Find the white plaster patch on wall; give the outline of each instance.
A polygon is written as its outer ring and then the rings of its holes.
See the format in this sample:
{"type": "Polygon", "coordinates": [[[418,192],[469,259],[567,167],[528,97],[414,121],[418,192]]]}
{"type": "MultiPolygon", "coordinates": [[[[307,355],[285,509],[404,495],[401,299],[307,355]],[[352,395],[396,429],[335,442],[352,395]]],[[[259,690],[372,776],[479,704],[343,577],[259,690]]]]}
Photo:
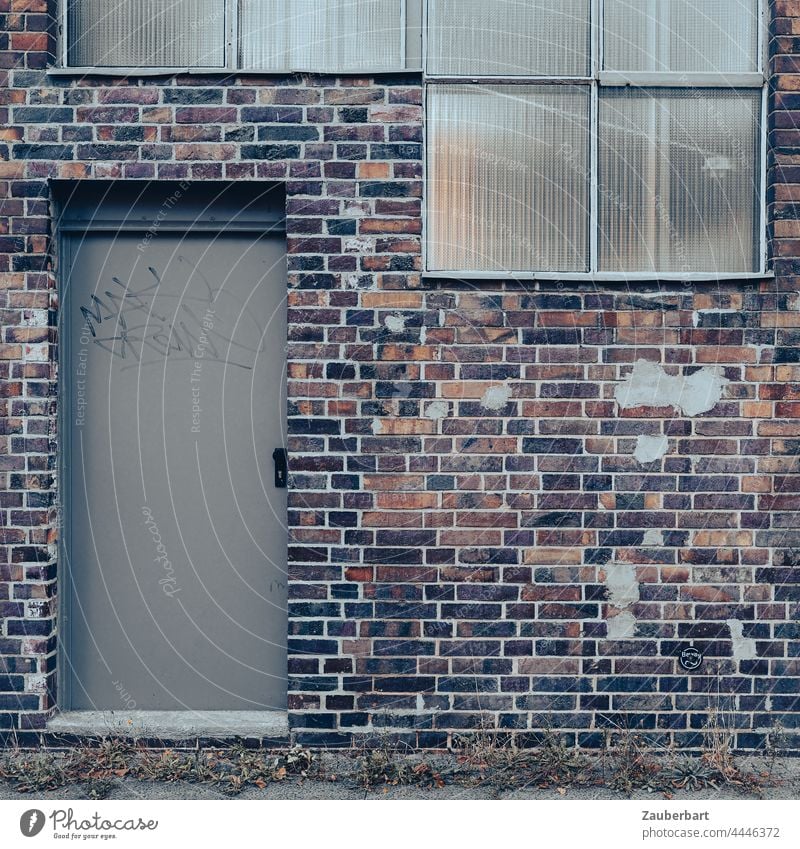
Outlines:
{"type": "Polygon", "coordinates": [[[24,311],[22,319],[20,323],[22,327],[36,327],[40,328],[48,326],[48,310],[38,309],[24,311]]]}
{"type": "Polygon", "coordinates": [[[728,625],[730,631],[732,644],[733,657],[738,660],[748,660],[755,659],[757,656],[755,640],[743,637],[743,621],[736,619],[729,619],[726,624],[728,625]]]}
{"type": "Polygon", "coordinates": [[[701,310],[692,312],[693,326],[696,328],[700,326],[703,315],[708,314],[712,314],[716,315],[723,314],[730,314],[737,313],[738,310],[731,308],[715,308],[713,309],[701,310]]]}
{"type": "Polygon", "coordinates": [[[656,529],[649,529],[644,533],[643,544],[645,546],[664,546],[663,531],[656,529]]]}
{"type": "Polygon", "coordinates": [[[36,344],[27,344],[23,346],[23,360],[27,362],[47,362],[49,358],[48,347],[48,343],[38,343],[36,344]]]}
{"type": "Polygon", "coordinates": [[[668,437],[661,435],[654,436],[642,434],[637,437],[637,442],[633,457],[641,464],[653,462],[662,458],[667,452],[669,446],[668,437]]]}
{"type": "Polygon", "coordinates": [[[439,400],[431,403],[426,408],[424,416],[429,419],[437,420],[447,417],[449,413],[449,404],[447,401],[439,400]]]}
{"type": "Polygon", "coordinates": [[[730,382],[722,374],[718,367],[705,367],[688,376],[674,376],[667,374],[659,364],[640,359],[635,363],[632,373],[615,388],[615,397],[621,408],[626,409],[634,407],[675,407],[681,410],[685,415],[694,416],[712,409],[721,400],[723,389],[730,382]]]}
{"type": "Polygon", "coordinates": [[[373,252],[373,243],[368,239],[353,237],[355,238],[345,239],[343,246],[343,252],[348,253],[367,254],[373,252]]]}
{"type": "Polygon", "coordinates": [[[620,563],[610,563],[605,568],[606,577],[605,581],[608,592],[608,601],[617,608],[625,608],[640,600],[640,590],[634,566],[630,564],[620,563]]]}
{"type": "Polygon", "coordinates": [[[40,675],[30,675],[26,676],[26,692],[45,693],[47,692],[47,679],[45,675],[40,675]]]}
{"type": "Polygon", "coordinates": [[[366,201],[352,199],[344,201],[343,210],[343,214],[352,217],[359,217],[369,215],[370,211],[369,203],[366,201]]]}
{"type": "Polygon", "coordinates": [[[383,426],[379,418],[374,418],[372,422],[371,427],[373,434],[376,435],[380,434],[383,430],[383,426]]]}
{"type": "Polygon", "coordinates": [[[636,620],[633,614],[628,611],[622,611],[607,620],[607,638],[611,640],[620,640],[632,638],[635,634],[636,620]]]}
{"type": "Polygon", "coordinates": [[[40,650],[39,645],[41,638],[26,638],[21,641],[20,650],[21,654],[23,653],[27,655],[34,655],[40,650]]]}
{"type": "Polygon", "coordinates": [[[511,399],[512,394],[511,387],[507,384],[490,387],[483,395],[480,402],[484,408],[494,411],[500,411],[511,399]]]}
{"type": "Polygon", "coordinates": [[[677,405],[686,415],[693,416],[711,410],[722,398],[723,390],[730,381],[722,375],[722,370],[717,367],[706,367],[694,373],[685,379],[681,377],[675,378],[681,387],[677,405]]]}
{"type": "Polygon", "coordinates": [[[384,317],[384,326],[392,333],[402,333],[405,329],[405,318],[399,314],[394,314],[384,317]]]}
{"type": "Polygon", "coordinates": [[[25,606],[25,617],[31,619],[42,619],[47,618],[50,614],[50,606],[48,602],[43,600],[34,600],[32,601],[28,601],[25,606]]]}

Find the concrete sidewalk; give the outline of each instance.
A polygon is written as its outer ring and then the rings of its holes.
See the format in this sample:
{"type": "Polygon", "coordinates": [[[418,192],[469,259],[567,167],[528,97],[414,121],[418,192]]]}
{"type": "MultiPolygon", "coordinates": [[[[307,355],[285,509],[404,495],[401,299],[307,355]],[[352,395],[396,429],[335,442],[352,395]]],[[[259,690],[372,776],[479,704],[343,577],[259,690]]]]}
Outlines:
{"type": "MultiPolygon", "coordinates": [[[[249,787],[236,796],[231,796],[210,785],[185,782],[145,781],[128,778],[114,778],[108,787],[107,799],[220,800],[240,799],[249,800],[299,800],[413,799],[436,800],[482,799],[522,799],[537,800],[560,799],[585,800],[645,799],[654,800],[666,798],[663,793],[639,791],[628,794],[602,786],[578,786],[542,789],[532,786],[503,787],[497,780],[488,780],[475,786],[447,783],[442,787],[396,786],[379,785],[367,792],[357,782],[352,773],[346,774],[341,768],[347,764],[340,756],[322,762],[322,772],[328,778],[289,778],[269,783],[264,789],[249,787]]],[[[676,790],[669,795],[675,801],[754,799],[797,800],[800,796],[800,759],[780,759],[773,764],[760,759],[742,759],[742,766],[757,774],[771,773],[771,778],[765,780],[760,795],[729,786],[720,789],[676,790]]],[[[0,800],[61,799],[90,799],[91,784],[72,784],[53,791],[37,794],[18,793],[8,782],[0,782],[0,800]]]]}

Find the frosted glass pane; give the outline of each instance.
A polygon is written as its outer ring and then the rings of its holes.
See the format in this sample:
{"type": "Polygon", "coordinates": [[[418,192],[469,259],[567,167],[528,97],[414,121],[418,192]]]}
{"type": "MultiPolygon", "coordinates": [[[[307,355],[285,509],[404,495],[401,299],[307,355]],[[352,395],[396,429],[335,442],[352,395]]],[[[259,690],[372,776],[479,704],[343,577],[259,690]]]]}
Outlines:
{"type": "Polygon", "coordinates": [[[761,92],[749,90],[601,89],[599,117],[599,154],[600,268],[604,271],[658,271],[690,274],[694,272],[745,272],[758,270],[760,171],[760,122],[761,92]]]}
{"type": "Polygon", "coordinates": [[[68,63],[73,66],[112,67],[220,67],[225,65],[225,0],[72,0],[68,7],[68,63]]]}
{"type": "Polygon", "coordinates": [[[508,76],[542,75],[547,76],[588,76],[590,72],[590,0],[565,0],[555,3],[550,0],[428,0],[427,67],[428,74],[508,76]]]}
{"type": "Polygon", "coordinates": [[[435,85],[428,86],[428,156],[427,205],[428,267],[432,270],[491,271],[587,271],[589,202],[590,96],[588,87],[560,85],[435,85]]]}
{"type": "Polygon", "coordinates": [[[405,64],[402,17],[404,0],[295,0],[240,0],[241,65],[245,68],[269,70],[301,70],[339,72],[378,69],[402,69],[405,64]]]}
{"type": "Polygon", "coordinates": [[[607,70],[638,72],[661,72],[714,73],[757,72],[759,68],[759,0],[605,0],[605,30],[604,63],[607,70]]]}

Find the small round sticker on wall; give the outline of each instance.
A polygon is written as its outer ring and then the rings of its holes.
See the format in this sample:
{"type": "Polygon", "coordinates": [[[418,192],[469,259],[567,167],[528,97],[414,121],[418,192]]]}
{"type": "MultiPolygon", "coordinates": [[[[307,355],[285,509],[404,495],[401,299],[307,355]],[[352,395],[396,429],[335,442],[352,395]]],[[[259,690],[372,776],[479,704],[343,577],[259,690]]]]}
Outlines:
{"type": "Polygon", "coordinates": [[[686,670],[691,671],[698,669],[703,661],[703,654],[693,646],[690,646],[682,650],[679,656],[680,665],[686,670]]]}

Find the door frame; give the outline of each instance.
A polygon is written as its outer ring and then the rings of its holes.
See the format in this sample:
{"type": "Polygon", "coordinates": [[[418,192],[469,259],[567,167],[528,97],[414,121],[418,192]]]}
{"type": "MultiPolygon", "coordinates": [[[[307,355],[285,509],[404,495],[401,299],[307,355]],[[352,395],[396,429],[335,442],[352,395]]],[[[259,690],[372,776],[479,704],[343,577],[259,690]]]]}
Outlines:
{"type": "MultiPolygon", "coordinates": [[[[70,217],[65,204],[56,199],[57,212],[53,216],[56,252],[57,333],[56,458],[57,498],[56,503],[56,525],[58,533],[56,557],[56,668],[55,713],[71,710],[73,677],[70,665],[72,609],[72,571],[69,557],[71,529],[71,506],[65,498],[67,475],[71,465],[69,432],[71,408],[69,404],[72,376],[69,368],[72,352],[70,344],[68,303],[68,277],[74,257],[73,245],[76,239],[100,233],[146,234],[148,230],[141,220],[97,217],[85,220],[70,217]]],[[[285,246],[286,228],[285,216],[237,222],[224,217],[209,221],[172,217],[159,223],[157,233],[169,233],[249,234],[255,237],[282,236],[285,246]]],[[[143,181],[121,180],[85,180],[65,184],[80,193],[81,186],[104,186],[119,182],[129,187],[143,181]]],[[[230,181],[202,181],[201,185],[208,189],[216,185],[234,186],[230,181]]],[[[271,182],[248,181],[248,185],[282,186],[271,182]]]]}

